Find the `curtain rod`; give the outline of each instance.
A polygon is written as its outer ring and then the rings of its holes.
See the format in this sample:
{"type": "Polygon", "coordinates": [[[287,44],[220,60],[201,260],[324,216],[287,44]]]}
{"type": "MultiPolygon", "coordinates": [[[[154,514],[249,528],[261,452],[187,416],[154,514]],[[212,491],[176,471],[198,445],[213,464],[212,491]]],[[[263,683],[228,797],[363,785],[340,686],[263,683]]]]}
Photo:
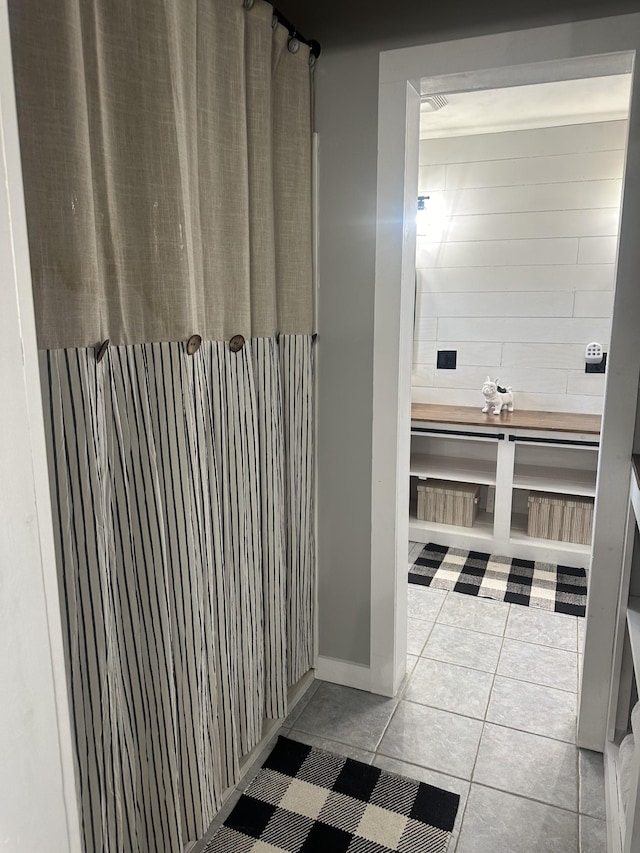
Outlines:
{"type": "Polygon", "coordinates": [[[272,4],[273,8],[273,12],[279,23],[285,27],[288,31],[291,38],[295,37],[299,41],[309,46],[310,52],[316,59],[320,56],[321,50],[321,44],[316,40],[311,40],[304,37],[290,21],[272,4]]]}

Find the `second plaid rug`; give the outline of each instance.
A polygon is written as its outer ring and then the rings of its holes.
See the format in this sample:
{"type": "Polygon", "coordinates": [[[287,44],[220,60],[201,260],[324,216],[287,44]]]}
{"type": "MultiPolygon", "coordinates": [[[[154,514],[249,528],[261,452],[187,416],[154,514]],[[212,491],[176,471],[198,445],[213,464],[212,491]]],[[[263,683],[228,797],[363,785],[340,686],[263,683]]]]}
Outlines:
{"type": "Polygon", "coordinates": [[[531,561],[442,546],[428,542],[409,570],[409,582],[522,605],[578,616],[585,616],[587,593],[586,569],[531,561]]]}

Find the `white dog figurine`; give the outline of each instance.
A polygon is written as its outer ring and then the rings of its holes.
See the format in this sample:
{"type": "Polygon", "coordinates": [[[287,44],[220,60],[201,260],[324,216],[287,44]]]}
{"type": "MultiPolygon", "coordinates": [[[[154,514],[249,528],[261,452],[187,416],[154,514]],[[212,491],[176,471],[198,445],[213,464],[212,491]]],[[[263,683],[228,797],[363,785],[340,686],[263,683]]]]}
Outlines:
{"type": "Polygon", "coordinates": [[[500,386],[498,380],[493,380],[488,376],[482,387],[482,391],[485,401],[482,412],[487,414],[491,409],[494,415],[499,415],[504,408],[509,412],[513,412],[514,408],[513,401],[513,395],[511,386],[505,388],[500,386]]]}

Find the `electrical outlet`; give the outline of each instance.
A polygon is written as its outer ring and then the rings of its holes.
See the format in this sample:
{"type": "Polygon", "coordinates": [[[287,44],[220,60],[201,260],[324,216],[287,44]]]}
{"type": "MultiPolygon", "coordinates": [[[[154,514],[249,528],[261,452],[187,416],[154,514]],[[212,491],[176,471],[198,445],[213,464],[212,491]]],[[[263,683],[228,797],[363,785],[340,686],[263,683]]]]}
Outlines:
{"type": "Polygon", "coordinates": [[[601,360],[597,363],[585,363],[585,373],[598,374],[604,374],[606,371],[607,353],[603,351],[601,360]]]}
{"type": "Polygon", "coordinates": [[[457,351],[453,350],[444,351],[440,349],[437,353],[437,369],[456,369],[457,363],[457,351]]]}

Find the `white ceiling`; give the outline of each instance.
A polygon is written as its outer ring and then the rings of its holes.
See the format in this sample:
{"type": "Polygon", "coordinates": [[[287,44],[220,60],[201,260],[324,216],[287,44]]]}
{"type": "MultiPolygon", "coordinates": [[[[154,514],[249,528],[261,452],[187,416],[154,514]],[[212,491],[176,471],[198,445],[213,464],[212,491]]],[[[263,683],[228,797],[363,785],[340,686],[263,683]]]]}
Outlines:
{"type": "Polygon", "coordinates": [[[444,137],[517,130],[602,121],[625,119],[628,114],[631,74],[619,74],[614,76],[594,77],[498,89],[447,94],[448,105],[436,112],[431,111],[426,104],[422,104],[420,131],[421,138],[444,137]]]}

